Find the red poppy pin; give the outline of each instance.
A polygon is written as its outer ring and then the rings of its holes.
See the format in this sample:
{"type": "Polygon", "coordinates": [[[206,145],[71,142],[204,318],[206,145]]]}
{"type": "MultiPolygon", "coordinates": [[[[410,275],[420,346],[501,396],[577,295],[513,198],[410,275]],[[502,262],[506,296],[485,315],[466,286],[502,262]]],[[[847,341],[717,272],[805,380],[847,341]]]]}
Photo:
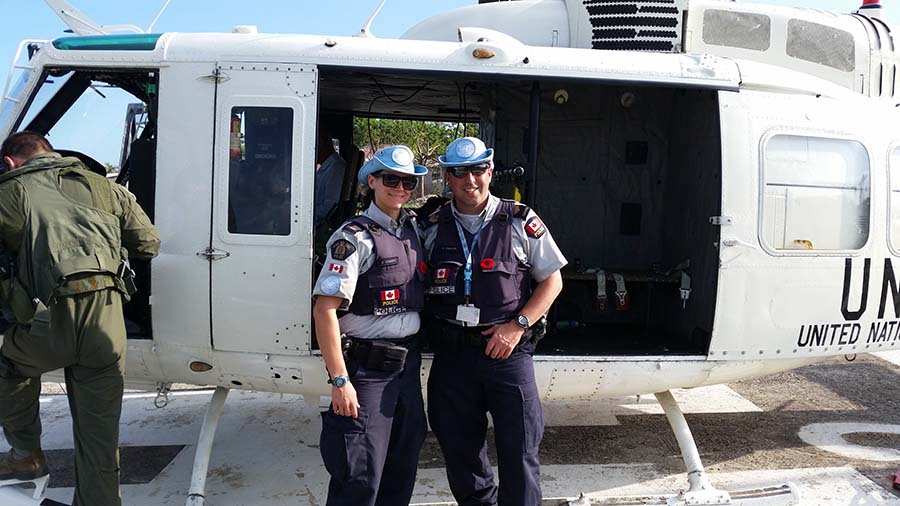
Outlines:
{"type": "Polygon", "coordinates": [[[495,263],[493,259],[491,258],[485,258],[481,260],[480,265],[482,269],[491,269],[494,267],[495,263]]]}
{"type": "Polygon", "coordinates": [[[425,261],[420,261],[418,268],[419,272],[423,274],[427,273],[427,265],[425,261]]]}

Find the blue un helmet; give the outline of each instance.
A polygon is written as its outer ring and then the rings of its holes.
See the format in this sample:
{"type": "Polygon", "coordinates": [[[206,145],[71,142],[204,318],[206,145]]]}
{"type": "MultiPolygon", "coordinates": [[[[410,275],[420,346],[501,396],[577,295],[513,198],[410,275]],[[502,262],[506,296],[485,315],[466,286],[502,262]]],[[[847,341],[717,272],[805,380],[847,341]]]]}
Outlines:
{"type": "Polygon", "coordinates": [[[455,140],[448,145],[445,155],[439,156],[439,162],[443,168],[451,167],[476,165],[487,162],[492,164],[494,151],[492,148],[487,148],[483,141],[475,137],[464,137],[455,140]]]}
{"type": "Polygon", "coordinates": [[[401,145],[396,145],[379,149],[375,153],[363,166],[360,170],[358,176],[358,180],[361,184],[366,185],[368,176],[382,170],[389,170],[417,176],[422,176],[428,172],[427,168],[423,166],[413,164],[413,153],[407,146],[401,145]]]}

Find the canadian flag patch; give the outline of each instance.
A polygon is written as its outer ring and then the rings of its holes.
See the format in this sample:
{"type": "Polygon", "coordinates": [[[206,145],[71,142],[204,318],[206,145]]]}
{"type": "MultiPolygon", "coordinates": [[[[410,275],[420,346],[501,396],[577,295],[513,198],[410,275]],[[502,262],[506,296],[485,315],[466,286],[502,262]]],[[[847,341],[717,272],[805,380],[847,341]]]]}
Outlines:
{"type": "Polygon", "coordinates": [[[537,216],[533,216],[531,219],[526,222],[524,229],[527,235],[533,238],[538,239],[544,234],[546,229],[541,221],[537,216]]]}
{"type": "Polygon", "coordinates": [[[381,301],[384,302],[394,301],[398,299],[400,294],[400,289],[393,289],[391,290],[385,290],[381,292],[381,301]]]}
{"type": "Polygon", "coordinates": [[[337,273],[341,273],[344,271],[344,267],[345,266],[332,263],[329,266],[328,271],[330,272],[337,273]]]}
{"type": "Polygon", "coordinates": [[[447,279],[448,275],[448,268],[440,268],[435,270],[435,278],[440,280],[444,280],[447,279]]]}

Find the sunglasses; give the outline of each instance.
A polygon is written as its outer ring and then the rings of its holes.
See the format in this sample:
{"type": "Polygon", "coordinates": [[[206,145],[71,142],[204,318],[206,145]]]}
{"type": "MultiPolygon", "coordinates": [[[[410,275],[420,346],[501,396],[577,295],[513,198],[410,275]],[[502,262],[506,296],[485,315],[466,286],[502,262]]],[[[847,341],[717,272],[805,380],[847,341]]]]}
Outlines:
{"type": "Polygon", "coordinates": [[[451,175],[457,178],[461,178],[466,177],[470,172],[474,177],[478,177],[485,173],[491,166],[488,162],[471,166],[460,166],[446,167],[446,171],[451,175]]]}
{"type": "Polygon", "coordinates": [[[381,173],[372,175],[381,178],[382,184],[387,187],[392,188],[396,188],[402,184],[403,189],[408,191],[416,188],[419,180],[419,178],[414,176],[408,177],[403,177],[392,174],[379,174],[381,173]]]}

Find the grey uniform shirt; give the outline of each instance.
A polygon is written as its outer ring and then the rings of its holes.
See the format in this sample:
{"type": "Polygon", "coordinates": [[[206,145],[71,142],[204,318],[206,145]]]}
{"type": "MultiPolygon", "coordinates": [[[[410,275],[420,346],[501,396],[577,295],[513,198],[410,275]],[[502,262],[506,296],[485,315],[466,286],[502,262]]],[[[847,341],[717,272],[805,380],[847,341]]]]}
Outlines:
{"type": "MultiPolygon", "coordinates": [[[[367,229],[355,233],[348,231],[343,226],[331,236],[326,246],[327,255],[323,269],[318,278],[312,296],[324,295],[342,298],[341,309],[347,309],[352,301],[358,278],[372,267],[376,258],[374,248],[374,242],[367,229]],[[348,249],[346,243],[353,247],[353,251],[343,259],[334,258],[336,251],[338,257],[344,257],[348,249]],[[332,245],[343,240],[342,246],[335,251],[332,245]]],[[[347,313],[339,318],[339,325],[342,334],[362,339],[400,339],[418,332],[420,325],[420,316],[418,312],[408,312],[381,316],[347,313]]],[[[362,215],[373,220],[384,229],[395,236],[400,237],[401,229],[407,218],[401,214],[401,223],[394,221],[377,207],[373,202],[362,215]]]]}
{"type": "MultiPolygon", "coordinates": [[[[539,219],[533,210],[529,210],[525,219],[514,218],[512,234],[512,243],[513,253],[520,262],[531,265],[530,274],[539,283],[545,280],[552,274],[566,265],[567,261],[553,239],[549,231],[544,226],[545,232],[536,239],[526,233],[525,226],[532,218],[539,219]]],[[[486,221],[493,218],[501,201],[498,197],[491,195],[485,208],[480,215],[464,215],[457,211],[455,204],[451,203],[451,210],[456,220],[464,229],[473,234],[477,232],[486,221]]],[[[430,255],[437,233],[438,225],[432,225],[426,230],[424,246],[428,255],[430,255]]],[[[478,260],[472,259],[476,264],[478,260]]]]}

